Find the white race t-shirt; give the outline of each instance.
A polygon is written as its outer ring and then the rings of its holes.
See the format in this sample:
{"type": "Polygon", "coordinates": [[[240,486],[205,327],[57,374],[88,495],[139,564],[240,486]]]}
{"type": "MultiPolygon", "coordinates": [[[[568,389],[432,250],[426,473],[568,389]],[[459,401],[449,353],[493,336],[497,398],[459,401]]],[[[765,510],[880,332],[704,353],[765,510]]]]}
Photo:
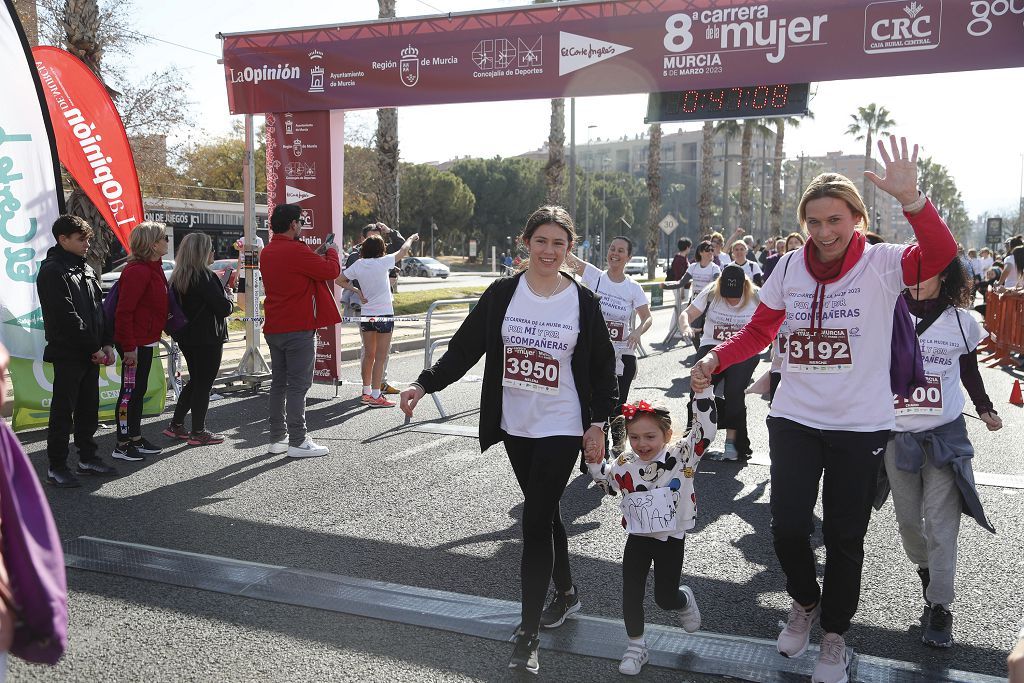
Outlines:
{"type": "Polygon", "coordinates": [[[599,295],[602,313],[617,356],[629,355],[634,357],[635,351],[629,348],[625,341],[626,337],[632,332],[632,315],[635,310],[649,303],[641,286],[626,274],[624,281],[616,283],[609,278],[607,273],[587,262],[582,279],[585,285],[599,295]]]}
{"type": "Polygon", "coordinates": [[[716,346],[729,339],[745,325],[753,316],[759,304],[757,295],[748,298],[745,305],[741,301],[740,305],[733,307],[723,297],[713,295],[715,286],[713,282],[700,292],[690,304],[706,312],[705,321],[700,346],[716,346]]]}
{"type": "Polygon", "coordinates": [[[759,275],[763,277],[763,272],[759,264],[749,258],[747,258],[744,264],[741,265],[731,261],[726,267],[729,265],[736,265],[744,270],[747,278],[753,282],[754,275],[759,275]]]}
{"type": "Polygon", "coordinates": [[[580,437],[583,433],[581,409],[572,371],[571,362],[580,329],[578,292],[575,283],[550,298],[540,297],[531,292],[523,275],[517,286],[502,323],[503,355],[501,428],[510,435],[533,438],[561,435],[580,437]]]}
{"type": "Polygon", "coordinates": [[[712,282],[720,276],[722,269],[712,261],[706,266],[701,266],[699,262],[690,264],[687,272],[692,275],[691,291],[698,293],[707,287],[712,282]]]}
{"type": "Polygon", "coordinates": [[[772,403],[769,415],[789,419],[812,428],[864,432],[892,429],[895,423],[889,376],[894,305],[904,286],[900,259],[907,245],[884,243],[865,246],[862,256],[842,278],[825,286],[822,333],[810,338],[805,335],[811,324],[811,305],[817,284],[806,268],[803,248],[787,253],[775,268],[781,276],[769,278],[760,290],[760,301],[774,310],[786,310],[780,333],[783,337],[782,381],[772,403]]]}
{"type": "Polygon", "coordinates": [[[1008,256],[1004,261],[1004,271],[1006,274],[1006,278],[1003,284],[1006,288],[1016,287],[1019,277],[1015,265],[1015,263],[1012,256],[1008,256]]]}
{"type": "Polygon", "coordinates": [[[361,308],[361,315],[370,316],[393,315],[393,303],[388,274],[390,269],[395,267],[395,254],[389,254],[378,258],[361,258],[343,270],[344,276],[350,280],[358,280],[360,289],[368,301],[361,308]]]}
{"type": "MultiPolygon", "coordinates": [[[[920,335],[924,369],[929,382],[927,387],[915,389],[909,401],[894,398],[896,413],[896,432],[922,432],[948,423],[958,418],[965,406],[965,398],[960,382],[959,357],[964,354],[972,352],[988,334],[967,311],[949,307],[920,335]]],[[[912,315],[915,327],[920,320],[912,315]]]]}

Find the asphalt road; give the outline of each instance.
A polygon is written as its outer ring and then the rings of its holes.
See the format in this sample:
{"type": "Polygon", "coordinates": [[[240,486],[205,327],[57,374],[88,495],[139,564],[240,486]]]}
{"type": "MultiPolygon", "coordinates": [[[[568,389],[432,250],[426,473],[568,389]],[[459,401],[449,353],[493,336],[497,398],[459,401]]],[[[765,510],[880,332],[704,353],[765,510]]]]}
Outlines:
{"type": "MultiPolygon", "coordinates": [[[[404,427],[398,410],[370,410],[359,405],[356,386],[344,385],[337,400],[332,387],[314,386],[308,401],[310,434],[333,450],[329,457],[299,461],[266,454],[265,395],[240,394],[212,403],[208,426],[229,436],[221,446],[198,448],[169,444],[162,455],[139,464],[118,462],[121,478],[89,481],[79,490],[46,489],[63,537],[86,535],[514,601],[518,600],[521,496],[500,445],[481,455],[475,439],[419,433],[404,427]]],[[[491,680],[505,678],[509,644],[414,627],[69,569],[71,622],[69,651],[54,669],[11,663],[12,681],[152,681],[491,680]]],[[[954,611],[957,646],[948,652],[928,649],[919,642],[920,586],[913,568],[901,550],[891,503],[875,514],[869,533],[861,605],[847,640],[859,653],[1002,676],[1016,623],[1024,611],[1024,490],[985,486],[980,495],[999,534],[992,536],[964,517],[954,611]]],[[[695,589],[706,631],[773,639],[789,604],[769,536],[767,467],[710,462],[702,463],[695,483],[701,511],[695,533],[688,538],[683,580],[695,589]]],[[[587,614],[619,619],[620,556],[624,542],[614,498],[603,498],[579,475],[571,480],[563,499],[573,571],[587,614]]],[[[1018,474],[1024,411],[1006,403],[1013,377],[997,370],[982,371],[1007,427],[990,435],[977,420],[968,420],[979,472],[1018,474]]],[[[631,397],[661,400],[685,421],[689,349],[677,346],[642,359],[631,397]]],[[[618,677],[613,661],[542,651],[542,680],[593,681],[618,677]]],[[[441,394],[456,424],[476,425],[480,386],[472,377],[441,394]]],[[[418,352],[394,356],[389,373],[396,383],[413,381],[422,361],[418,352]]],[[[755,449],[766,451],[765,402],[747,397],[755,449]]],[[[21,435],[39,474],[45,473],[45,433],[21,435]]],[[[708,680],[682,672],[646,667],[646,680],[708,680]]],[[[161,444],[164,417],[146,421],[145,435],[161,444]]],[[[658,311],[649,342],[662,338],[669,311],[658,311]]],[[[423,401],[415,420],[437,419],[432,401],[423,401]]],[[[648,600],[648,621],[675,623],[648,600]]],[[[100,444],[112,448],[113,434],[104,431],[100,444]]],[[[624,644],[613,641],[607,648],[617,656],[624,644]]]]}

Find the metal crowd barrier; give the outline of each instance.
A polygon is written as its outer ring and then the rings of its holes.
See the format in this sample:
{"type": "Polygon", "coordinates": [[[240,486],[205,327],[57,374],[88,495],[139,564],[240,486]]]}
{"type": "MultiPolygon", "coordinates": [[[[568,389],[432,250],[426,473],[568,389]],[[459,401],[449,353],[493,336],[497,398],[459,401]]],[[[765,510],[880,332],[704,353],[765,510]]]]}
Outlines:
{"type": "MultiPolygon", "coordinates": [[[[434,314],[439,307],[466,304],[470,309],[479,301],[479,297],[473,298],[449,299],[437,300],[430,304],[424,316],[425,323],[424,332],[424,369],[430,368],[433,363],[432,359],[435,349],[448,344],[452,336],[432,338],[431,325],[434,314]]],[[[442,418],[446,418],[450,415],[445,409],[437,392],[430,394],[442,418]]]]}

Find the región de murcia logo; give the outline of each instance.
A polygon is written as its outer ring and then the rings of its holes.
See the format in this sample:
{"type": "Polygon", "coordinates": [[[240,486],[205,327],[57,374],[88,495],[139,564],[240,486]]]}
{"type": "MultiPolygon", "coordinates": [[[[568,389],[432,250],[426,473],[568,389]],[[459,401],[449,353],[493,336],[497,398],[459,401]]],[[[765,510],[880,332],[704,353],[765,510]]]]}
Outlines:
{"type": "Polygon", "coordinates": [[[410,45],[401,51],[401,58],[399,71],[402,84],[408,87],[413,87],[418,83],[419,77],[419,52],[417,48],[410,45]]]}

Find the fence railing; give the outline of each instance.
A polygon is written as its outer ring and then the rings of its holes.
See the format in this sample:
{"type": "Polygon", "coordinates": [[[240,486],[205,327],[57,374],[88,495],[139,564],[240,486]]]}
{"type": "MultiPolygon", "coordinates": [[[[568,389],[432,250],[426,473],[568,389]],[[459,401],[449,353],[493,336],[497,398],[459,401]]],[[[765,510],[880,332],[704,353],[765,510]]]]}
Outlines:
{"type": "Polygon", "coordinates": [[[999,364],[1018,365],[1018,361],[1010,357],[1010,353],[1024,353],[1024,292],[1017,290],[997,292],[989,290],[986,295],[985,326],[990,336],[983,344],[992,355],[985,360],[999,364]]]}
{"type": "MultiPolygon", "coordinates": [[[[424,369],[431,367],[433,363],[433,357],[435,350],[448,344],[453,335],[443,337],[433,338],[432,333],[432,324],[433,318],[439,307],[466,305],[471,309],[479,300],[478,296],[473,298],[451,299],[437,300],[430,304],[425,314],[424,339],[424,369]]],[[[445,409],[439,395],[436,391],[431,396],[442,418],[446,418],[450,415],[445,409]]]]}

